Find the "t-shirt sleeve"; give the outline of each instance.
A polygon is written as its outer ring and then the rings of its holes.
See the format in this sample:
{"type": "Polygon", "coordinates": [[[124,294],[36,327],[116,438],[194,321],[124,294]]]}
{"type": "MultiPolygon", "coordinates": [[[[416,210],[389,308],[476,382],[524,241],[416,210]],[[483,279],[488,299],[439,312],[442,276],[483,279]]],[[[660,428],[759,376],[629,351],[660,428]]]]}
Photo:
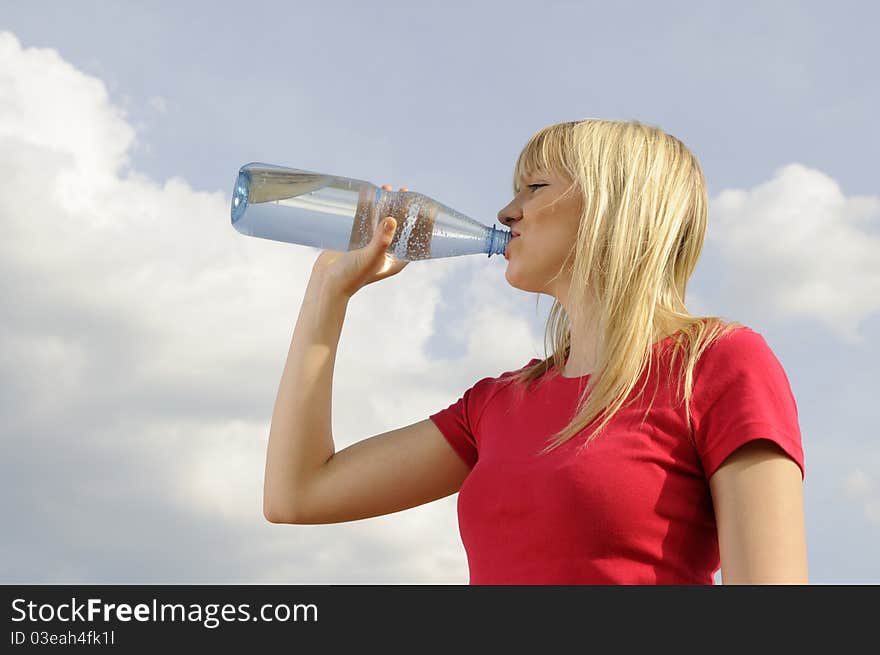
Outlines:
{"type": "Polygon", "coordinates": [[[521,371],[526,367],[541,361],[533,357],[525,366],[515,371],[507,371],[498,377],[487,377],[478,381],[455,402],[446,408],[429,416],[459,456],[472,468],[477,463],[480,439],[478,430],[480,418],[486,406],[501,387],[501,381],[511,379],[513,375],[521,371]]]}
{"type": "Polygon", "coordinates": [[[476,429],[484,403],[484,398],[487,385],[491,382],[492,378],[484,378],[476,383],[461,396],[457,401],[446,408],[429,416],[458,455],[472,468],[477,462],[479,450],[476,429]]]}
{"type": "Polygon", "coordinates": [[[799,466],[803,481],[805,473],[804,457],[796,403],[783,367],[762,336],[748,328],[740,328],[712,345],[702,355],[695,371],[691,413],[694,439],[707,478],[711,477],[727,457],[740,447],[753,440],[766,439],[775,443],[799,466]]]}

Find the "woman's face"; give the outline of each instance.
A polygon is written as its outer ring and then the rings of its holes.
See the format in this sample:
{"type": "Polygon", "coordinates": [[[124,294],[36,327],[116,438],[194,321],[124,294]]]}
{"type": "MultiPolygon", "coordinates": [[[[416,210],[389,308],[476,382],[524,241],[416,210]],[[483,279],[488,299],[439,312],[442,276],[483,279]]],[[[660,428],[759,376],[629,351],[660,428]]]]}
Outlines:
{"type": "Polygon", "coordinates": [[[549,294],[561,300],[560,294],[566,292],[570,275],[569,271],[563,271],[556,280],[552,280],[559,272],[575,240],[582,209],[580,194],[570,181],[551,171],[539,171],[521,180],[520,191],[507,206],[498,212],[498,220],[519,236],[512,236],[505,255],[508,262],[505,276],[510,285],[525,291],[549,294]]]}

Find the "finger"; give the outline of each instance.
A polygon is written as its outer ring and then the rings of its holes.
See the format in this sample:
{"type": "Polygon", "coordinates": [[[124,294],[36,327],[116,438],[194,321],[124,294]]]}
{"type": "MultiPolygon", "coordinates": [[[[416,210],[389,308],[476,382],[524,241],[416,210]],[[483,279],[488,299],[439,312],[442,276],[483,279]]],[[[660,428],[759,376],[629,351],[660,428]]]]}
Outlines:
{"type": "Polygon", "coordinates": [[[376,248],[374,252],[376,270],[374,274],[377,280],[390,276],[396,272],[396,263],[398,260],[392,255],[388,253],[388,249],[393,239],[396,226],[396,221],[390,217],[386,217],[379,227],[377,231],[381,233],[376,240],[376,248]]]}
{"type": "Polygon", "coordinates": [[[382,185],[382,189],[388,191],[392,190],[392,187],[389,185],[382,185]]]}
{"type": "Polygon", "coordinates": [[[392,217],[387,217],[380,222],[374,235],[377,247],[383,250],[389,245],[393,238],[396,227],[396,220],[392,217]]]}
{"type": "Polygon", "coordinates": [[[402,187],[401,186],[400,191],[404,192],[408,191],[408,188],[406,187],[402,187]]]}

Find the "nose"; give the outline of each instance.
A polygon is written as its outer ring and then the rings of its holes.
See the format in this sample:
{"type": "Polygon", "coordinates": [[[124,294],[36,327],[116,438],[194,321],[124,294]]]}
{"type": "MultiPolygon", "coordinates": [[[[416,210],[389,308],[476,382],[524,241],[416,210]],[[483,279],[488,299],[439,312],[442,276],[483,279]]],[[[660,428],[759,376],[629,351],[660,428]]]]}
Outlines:
{"type": "Polygon", "coordinates": [[[521,218],[521,213],[515,205],[516,204],[512,202],[497,213],[497,217],[498,221],[510,229],[512,224],[521,218]]]}

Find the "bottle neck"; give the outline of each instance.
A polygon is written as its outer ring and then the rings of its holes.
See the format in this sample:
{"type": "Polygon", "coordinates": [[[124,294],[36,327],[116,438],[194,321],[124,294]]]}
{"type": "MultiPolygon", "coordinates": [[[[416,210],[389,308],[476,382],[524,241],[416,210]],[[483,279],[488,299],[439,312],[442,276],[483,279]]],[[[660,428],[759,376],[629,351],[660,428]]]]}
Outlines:
{"type": "Polygon", "coordinates": [[[511,237],[509,230],[500,229],[492,225],[487,228],[487,235],[485,251],[490,258],[493,255],[504,255],[511,237]]]}

